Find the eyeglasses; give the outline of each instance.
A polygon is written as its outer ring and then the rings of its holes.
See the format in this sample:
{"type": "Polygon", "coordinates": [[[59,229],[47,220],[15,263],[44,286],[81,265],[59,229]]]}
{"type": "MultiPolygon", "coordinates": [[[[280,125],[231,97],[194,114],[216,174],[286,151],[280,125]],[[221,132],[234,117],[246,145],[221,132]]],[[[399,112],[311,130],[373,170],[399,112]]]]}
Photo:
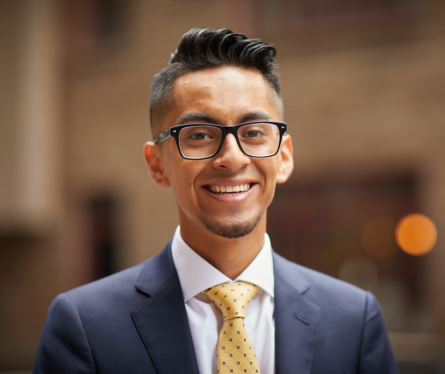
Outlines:
{"type": "Polygon", "coordinates": [[[287,124],[282,122],[273,122],[255,121],[232,126],[225,126],[213,124],[187,124],[174,126],[163,132],[155,138],[154,143],[160,143],[172,136],[175,140],[179,151],[183,158],[191,160],[200,160],[213,157],[218,153],[222,146],[227,135],[232,134],[235,138],[241,151],[246,155],[250,157],[262,158],[274,156],[278,153],[283,136],[287,131],[287,124]]]}

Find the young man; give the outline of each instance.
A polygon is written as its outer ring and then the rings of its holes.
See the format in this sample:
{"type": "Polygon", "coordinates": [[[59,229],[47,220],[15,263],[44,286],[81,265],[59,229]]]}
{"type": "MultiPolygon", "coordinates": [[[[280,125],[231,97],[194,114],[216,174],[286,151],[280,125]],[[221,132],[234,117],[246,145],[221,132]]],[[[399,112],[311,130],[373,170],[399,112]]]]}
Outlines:
{"type": "Polygon", "coordinates": [[[266,212],[273,198],[276,184],[287,180],[293,169],[291,137],[286,133],[278,76],[275,72],[274,49],[266,44],[226,30],[193,29],[184,35],[168,66],[154,77],[151,98],[151,123],[155,142],[145,145],[145,155],[152,179],[160,188],[173,188],[178,208],[180,224],[170,243],[154,258],[117,274],[58,296],[50,308],[37,354],[34,373],[260,373],[264,374],[305,373],[370,373],[397,373],[396,367],[379,307],[371,294],[329,277],[289,262],[273,252],[266,231],[266,212]]]}

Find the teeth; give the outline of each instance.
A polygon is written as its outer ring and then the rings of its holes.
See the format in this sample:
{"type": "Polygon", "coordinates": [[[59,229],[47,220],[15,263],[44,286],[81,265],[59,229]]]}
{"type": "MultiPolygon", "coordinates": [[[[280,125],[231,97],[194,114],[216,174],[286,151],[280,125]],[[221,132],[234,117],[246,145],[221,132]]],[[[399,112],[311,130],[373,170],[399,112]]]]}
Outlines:
{"type": "Polygon", "coordinates": [[[244,185],[232,186],[210,186],[210,190],[214,193],[235,193],[248,191],[250,188],[250,184],[242,184],[244,185]]]}

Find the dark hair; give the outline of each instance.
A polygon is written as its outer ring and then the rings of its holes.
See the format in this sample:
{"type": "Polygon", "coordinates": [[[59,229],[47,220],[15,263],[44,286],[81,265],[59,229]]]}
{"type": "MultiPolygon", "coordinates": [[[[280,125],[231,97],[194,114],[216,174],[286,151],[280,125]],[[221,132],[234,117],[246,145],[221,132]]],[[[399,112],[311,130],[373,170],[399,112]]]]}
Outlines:
{"type": "Polygon", "coordinates": [[[158,125],[173,104],[172,89],[174,81],[177,77],[190,72],[214,66],[234,65],[258,70],[268,82],[277,95],[281,104],[281,90],[278,75],[275,71],[277,64],[274,58],[276,49],[264,42],[248,38],[240,33],[235,33],[228,29],[215,30],[211,29],[192,29],[181,37],[177,49],[172,55],[168,66],[156,74],[153,78],[150,99],[150,117],[152,132],[154,136],[158,125]]]}

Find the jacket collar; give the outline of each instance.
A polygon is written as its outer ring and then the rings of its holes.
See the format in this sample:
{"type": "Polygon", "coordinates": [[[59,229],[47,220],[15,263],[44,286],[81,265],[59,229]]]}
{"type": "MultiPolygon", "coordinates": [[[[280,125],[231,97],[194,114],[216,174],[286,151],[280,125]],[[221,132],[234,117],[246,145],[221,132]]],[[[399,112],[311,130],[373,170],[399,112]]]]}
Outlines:
{"type": "Polygon", "coordinates": [[[131,315],[158,374],[178,373],[195,374],[199,373],[191,334],[187,317],[181,288],[171,255],[171,241],[158,255],[147,261],[135,285],[137,289],[149,296],[146,300],[132,311],[131,315]]]}
{"type": "Polygon", "coordinates": [[[292,263],[275,253],[273,253],[275,281],[275,309],[274,313],[275,325],[275,350],[276,374],[298,373],[311,374],[312,362],[318,337],[319,328],[321,317],[321,312],[320,308],[309,300],[305,295],[310,293],[310,284],[302,273],[300,266],[292,263]]]}

